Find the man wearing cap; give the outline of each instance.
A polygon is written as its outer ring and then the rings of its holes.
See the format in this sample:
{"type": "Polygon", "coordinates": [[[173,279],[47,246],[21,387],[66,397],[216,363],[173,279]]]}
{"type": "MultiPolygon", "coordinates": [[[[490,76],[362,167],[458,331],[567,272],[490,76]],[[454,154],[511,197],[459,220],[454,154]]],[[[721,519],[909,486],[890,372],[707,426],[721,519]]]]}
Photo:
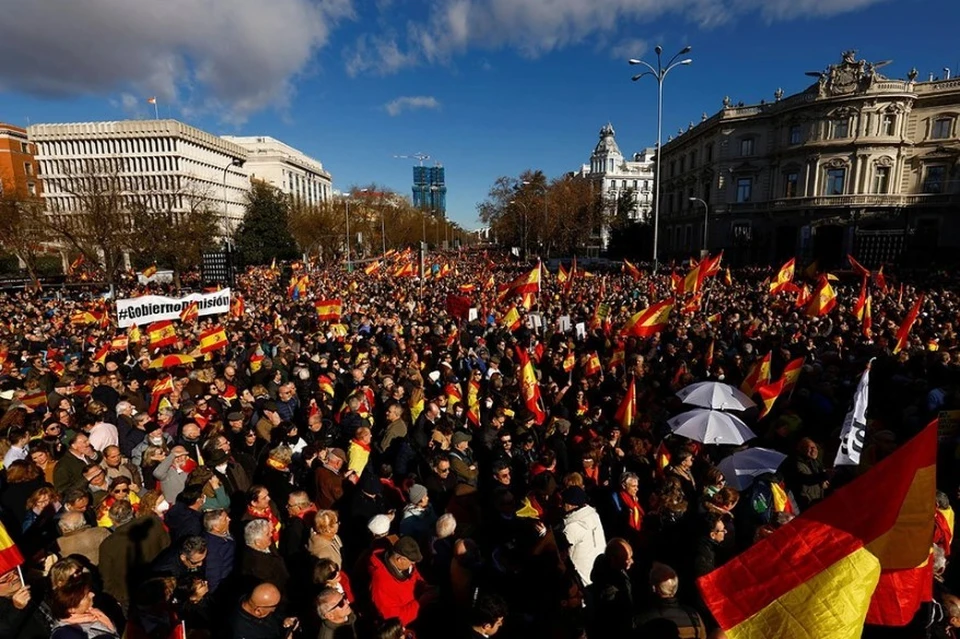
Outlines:
{"type": "Polygon", "coordinates": [[[256,424],[255,429],[259,438],[268,443],[271,443],[271,433],[282,421],[277,409],[277,405],[272,401],[264,402],[261,412],[262,416],[256,424]]]}
{"type": "Polygon", "coordinates": [[[479,472],[472,451],[469,447],[471,437],[468,433],[461,431],[457,431],[452,435],[451,442],[452,449],[450,453],[450,467],[458,482],[466,484],[475,487],[477,486],[479,472]]]}
{"type": "Polygon", "coordinates": [[[427,488],[420,484],[414,484],[409,491],[409,502],[404,508],[399,526],[400,535],[412,536],[421,543],[427,542],[438,517],[429,501],[427,488]]]}
{"type": "Polygon", "coordinates": [[[605,552],[606,540],[600,519],[594,508],[588,505],[586,494],[583,488],[578,486],[569,486],[561,493],[565,514],[562,527],[562,535],[568,548],[568,555],[581,582],[584,587],[591,585],[591,572],[597,558],[605,552]]]}
{"type": "Polygon", "coordinates": [[[315,503],[319,509],[337,509],[344,493],[344,479],[341,472],[348,458],[345,452],[339,448],[332,448],[327,451],[326,457],[323,462],[315,471],[315,484],[316,492],[315,503]]]}
{"type": "Polygon", "coordinates": [[[398,617],[404,626],[409,626],[418,619],[421,604],[432,602],[435,598],[435,594],[429,590],[424,591],[426,585],[415,565],[423,559],[419,546],[413,538],[405,536],[398,539],[390,550],[375,552],[371,560],[370,568],[371,582],[370,589],[372,603],[382,618],[398,617]]]}
{"type": "Polygon", "coordinates": [[[171,504],[176,502],[176,498],[184,489],[189,472],[187,465],[190,460],[187,449],[180,445],[172,447],[170,454],[153,470],[153,477],[160,481],[164,498],[171,504]]]}

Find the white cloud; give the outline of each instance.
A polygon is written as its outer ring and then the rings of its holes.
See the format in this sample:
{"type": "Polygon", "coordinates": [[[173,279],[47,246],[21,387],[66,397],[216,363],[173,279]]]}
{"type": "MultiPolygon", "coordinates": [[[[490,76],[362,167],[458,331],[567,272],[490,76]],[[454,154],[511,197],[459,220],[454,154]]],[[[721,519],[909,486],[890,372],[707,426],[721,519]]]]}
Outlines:
{"type": "Polygon", "coordinates": [[[642,58],[649,48],[648,42],[641,39],[633,38],[620,41],[610,49],[610,56],[616,59],[642,58]]]}
{"type": "MultiPolygon", "coordinates": [[[[889,0],[670,0],[605,0],[599,3],[575,0],[430,0],[423,20],[407,21],[405,38],[398,38],[394,29],[378,34],[364,33],[346,56],[348,70],[352,73],[370,72],[385,75],[420,64],[444,64],[472,49],[488,50],[513,49],[528,57],[535,57],[573,45],[605,38],[616,40],[625,24],[649,23],[669,13],[680,16],[704,29],[717,27],[745,14],[759,13],[768,21],[789,20],[807,17],[822,17],[854,11],[889,0]]],[[[621,40],[612,50],[619,56],[628,46],[647,45],[642,38],[621,40]]]]}
{"type": "Polygon", "coordinates": [[[316,51],[327,43],[332,28],[340,20],[353,16],[352,0],[272,0],[268,3],[255,0],[88,0],[81,2],[30,2],[18,4],[17,10],[4,12],[4,36],[0,40],[0,59],[17,60],[16,64],[0,65],[0,91],[19,91],[42,96],[66,96],[118,92],[146,97],[156,95],[163,103],[180,105],[184,110],[215,109],[226,119],[241,121],[252,113],[270,107],[284,108],[294,91],[294,79],[306,69],[316,51]]]}
{"type": "Polygon", "coordinates": [[[403,96],[395,99],[385,104],[384,108],[390,116],[396,116],[405,111],[423,109],[439,109],[441,105],[435,97],[431,96],[403,96]]]}

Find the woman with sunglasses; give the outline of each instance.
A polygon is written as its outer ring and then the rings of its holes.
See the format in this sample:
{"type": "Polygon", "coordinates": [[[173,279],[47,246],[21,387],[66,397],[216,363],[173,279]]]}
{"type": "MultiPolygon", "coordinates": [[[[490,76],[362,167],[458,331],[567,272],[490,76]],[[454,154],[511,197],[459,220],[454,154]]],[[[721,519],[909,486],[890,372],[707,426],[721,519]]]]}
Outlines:
{"type": "Polygon", "coordinates": [[[113,479],[110,484],[108,490],[108,494],[97,508],[97,523],[99,527],[113,528],[113,523],[109,515],[110,507],[119,500],[125,500],[130,502],[133,507],[134,513],[138,512],[140,503],[140,499],[136,493],[132,491],[132,485],[130,479],[124,476],[120,476],[113,479]]]}

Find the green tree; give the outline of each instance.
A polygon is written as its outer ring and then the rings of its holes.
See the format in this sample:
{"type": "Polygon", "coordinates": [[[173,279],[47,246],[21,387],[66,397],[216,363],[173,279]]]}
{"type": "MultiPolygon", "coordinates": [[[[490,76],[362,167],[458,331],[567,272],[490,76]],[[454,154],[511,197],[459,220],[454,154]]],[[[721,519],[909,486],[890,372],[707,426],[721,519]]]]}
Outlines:
{"type": "Polygon", "coordinates": [[[293,259],[297,257],[297,244],[290,232],[289,215],[289,199],[277,189],[264,183],[255,183],[247,196],[247,204],[243,220],[236,233],[235,240],[238,249],[247,264],[267,264],[274,260],[293,259]]]}

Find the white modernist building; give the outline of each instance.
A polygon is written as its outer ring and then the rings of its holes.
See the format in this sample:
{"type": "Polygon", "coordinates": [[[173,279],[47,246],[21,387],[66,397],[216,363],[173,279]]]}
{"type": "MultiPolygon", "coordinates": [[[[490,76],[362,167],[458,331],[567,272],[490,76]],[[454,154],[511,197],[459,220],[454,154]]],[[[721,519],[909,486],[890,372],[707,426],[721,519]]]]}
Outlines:
{"type": "Polygon", "coordinates": [[[583,164],[577,174],[594,182],[601,188],[607,200],[612,206],[628,193],[632,194],[631,219],[646,221],[652,213],[655,154],[655,149],[649,148],[634,154],[630,160],[625,159],[618,146],[612,125],[608,123],[600,129],[598,142],[590,158],[590,164],[583,164]]]}
{"type": "Polygon", "coordinates": [[[315,205],[330,199],[332,194],[332,184],[330,172],[325,171],[321,162],[274,138],[266,136],[222,136],[224,140],[240,146],[246,150],[247,154],[246,170],[250,178],[260,180],[273,186],[282,192],[306,204],[315,205]]]}
{"type": "Polygon", "coordinates": [[[220,216],[222,233],[231,234],[242,220],[250,179],[243,167],[249,154],[244,147],[175,120],[137,120],[33,125],[28,128],[28,135],[36,145],[36,156],[44,186],[43,196],[50,214],[67,214],[80,209],[84,181],[93,175],[109,173],[131,197],[150,198],[150,204],[161,210],[184,213],[196,205],[197,197],[207,201],[220,216]]]}

